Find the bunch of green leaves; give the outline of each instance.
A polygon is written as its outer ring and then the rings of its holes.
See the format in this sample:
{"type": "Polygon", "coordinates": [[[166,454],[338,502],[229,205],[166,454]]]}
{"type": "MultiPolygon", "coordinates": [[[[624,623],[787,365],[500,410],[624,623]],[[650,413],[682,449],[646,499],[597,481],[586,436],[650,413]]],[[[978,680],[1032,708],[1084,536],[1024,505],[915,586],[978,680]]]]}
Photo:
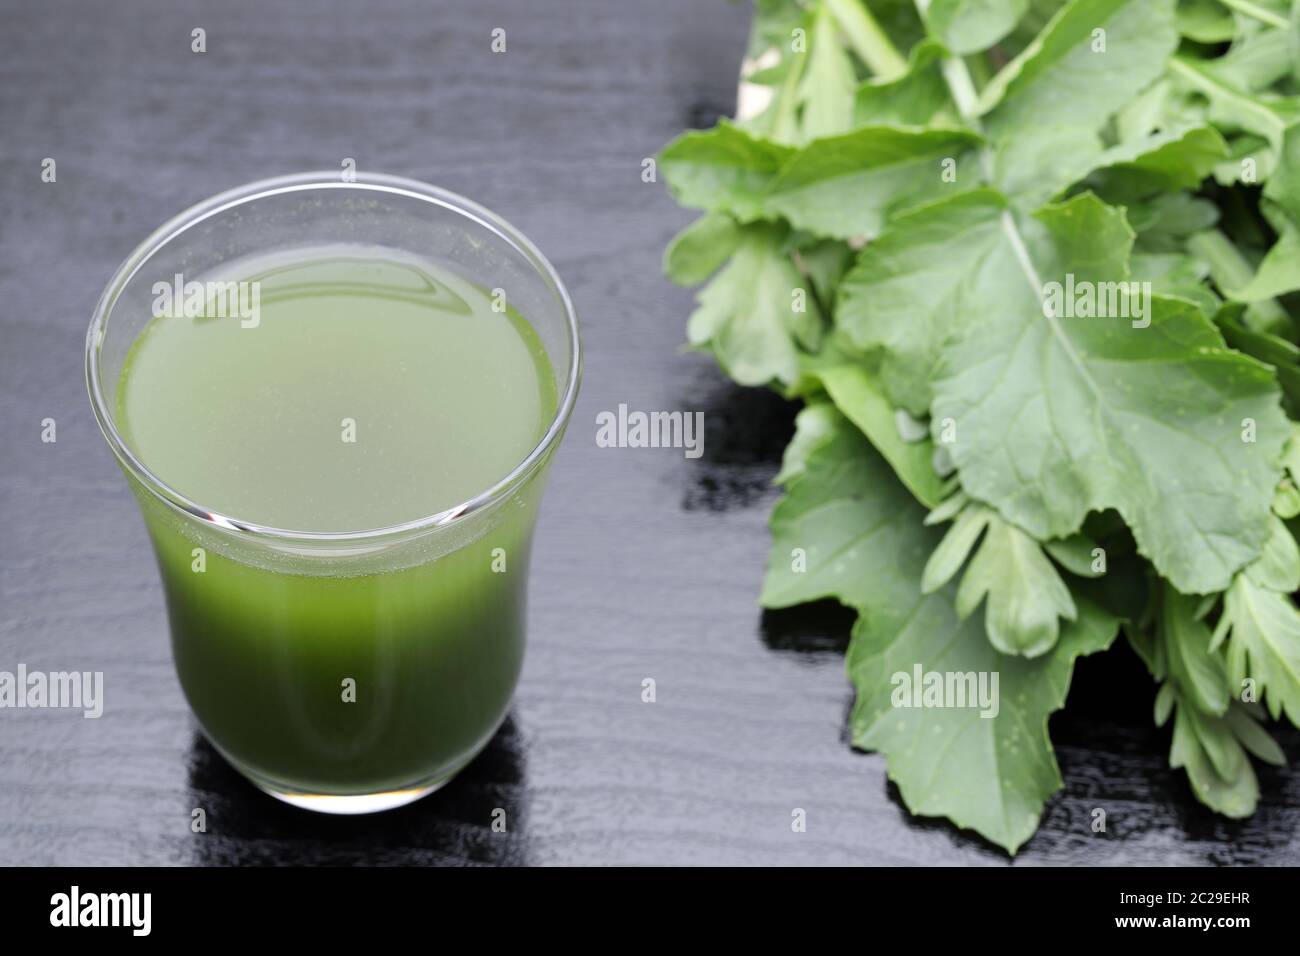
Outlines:
{"type": "Polygon", "coordinates": [[[846,665],[857,694],[850,725],[854,745],[881,752],[911,811],[948,818],[1015,852],[1035,831],[1045,800],[1062,785],[1046,726],[1065,701],[1075,658],[1107,649],[1122,631],[1152,673],[1156,723],[1173,720],[1171,759],[1203,803],[1232,818],[1253,812],[1260,792],[1251,761],[1283,762],[1266,720],[1300,720],[1300,551],[1300,441],[1293,442],[1300,384],[1300,0],[1221,0],[757,0],[745,81],[768,101],[751,115],[678,137],[658,160],[675,198],[704,215],[674,239],[664,258],[671,279],[702,288],[687,334],[739,384],[770,387],[805,402],[780,473],[763,605],[776,608],[831,597],[858,611],[846,665]],[[1001,708],[992,719],[976,709],[894,707],[893,674],[924,671],[999,673],[1001,708]],[[1145,316],[1074,317],[1047,302],[1053,287],[1107,289],[1117,282],[1148,283],[1145,316]]]}

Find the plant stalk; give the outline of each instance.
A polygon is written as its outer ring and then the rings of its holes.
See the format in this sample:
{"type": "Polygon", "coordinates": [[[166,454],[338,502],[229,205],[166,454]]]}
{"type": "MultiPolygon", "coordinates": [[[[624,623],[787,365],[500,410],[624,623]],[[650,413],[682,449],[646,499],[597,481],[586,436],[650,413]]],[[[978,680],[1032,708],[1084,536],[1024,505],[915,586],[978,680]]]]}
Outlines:
{"type": "Polygon", "coordinates": [[[860,0],[823,0],[824,7],[830,11],[854,51],[875,75],[883,80],[894,79],[906,72],[907,62],[865,6],[860,0]]]}
{"type": "Polygon", "coordinates": [[[1271,26],[1285,29],[1289,27],[1287,18],[1248,0],[1218,0],[1223,6],[1271,26]]]}

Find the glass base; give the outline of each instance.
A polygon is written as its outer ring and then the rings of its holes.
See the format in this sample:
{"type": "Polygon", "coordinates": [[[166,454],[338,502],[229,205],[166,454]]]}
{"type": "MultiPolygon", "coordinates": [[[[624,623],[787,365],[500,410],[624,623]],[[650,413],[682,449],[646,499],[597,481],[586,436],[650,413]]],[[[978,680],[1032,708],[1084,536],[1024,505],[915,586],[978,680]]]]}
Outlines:
{"type": "Polygon", "coordinates": [[[298,808],[332,815],[358,815],[395,809],[414,802],[440,789],[451,781],[483,750],[505,720],[505,714],[478,745],[449,769],[436,776],[407,787],[385,791],[357,794],[336,794],[295,791],[252,771],[233,758],[209,736],[205,735],[217,753],[238,772],[260,790],[282,802],[298,808]]]}
{"type": "Polygon", "coordinates": [[[422,798],[439,789],[451,779],[451,775],[430,785],[369,794],[351,795],[337,795],[285,792],[276,790],[258,783],[256,784],[262,791],[283,802],[296,807],[317,812],[339,815],[358,815],[389,810],[404,806],[422,798]]]}
{"type": "Polygon", "coordinates": [[[245,768],[212,741],[213,748],[238,772],[261,791],[286,804],[311,811],[336,815],[358,815],[395,809],[414,802],[440,789],[455,778],[462,769],[477,755],[478,750],[441,775],[412,786],[393,790],[359,794],[331,794],[290,790],[245,768]]]}

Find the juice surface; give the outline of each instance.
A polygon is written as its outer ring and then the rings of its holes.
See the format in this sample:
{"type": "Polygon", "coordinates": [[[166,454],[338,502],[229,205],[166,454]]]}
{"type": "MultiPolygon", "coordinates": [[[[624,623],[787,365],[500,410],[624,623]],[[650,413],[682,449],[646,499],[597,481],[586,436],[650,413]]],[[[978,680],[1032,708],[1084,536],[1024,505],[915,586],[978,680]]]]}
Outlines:
{"type": "MultiPolygon", "coordinates": [[[[332,255],[277,266],[249,274],[262,283],[258,326],[243,328],[238,317],[155,318],[138,337],[125,366],[117,394],[119,429],[146,466],[189,499],[231,517],[295,531],[368,530],[424,517],[471,498],[508,474],[540,440],[556,408],[553,377],[535,333],[514,311],[493,311],[491,295],[455,276],[404,261],[332,255]],[[355,422],[354,442],[344,440],[345,418],[355,422]]],[[[195,716],[216,748],[255,782],[281,795],[366,795],[429,786],[448,778],[484,746],[506,714],[522,663],[529,549],[541,478],[539,473],[498,509],[463,519],[482,532],[436,558],[379,571],[350,569],[347,561],[287,568],[266,567],[246,544],[206,549],[201,569],[195,564],[195,519],[184,517],[136,487],[164,582],[178,674],[195,716]]]]}
{"type": "Polygon", "coordinates": [[[240,277],[260,284],[258,320],[255,326],[236,315],[154,318],[137,338],[125,364],[117,395],[117,425],[130,447],[162,481],[209,510],[265,526],[298,531],[329,532],[371,530],[425,517],[470,499],[507,475],[539,442],[556,408],[555,385],[544,351],[532,328],[501,299],[496,312],[490,292],[426,264],[366,256],[332,255],[286,263],[240,277]]]}

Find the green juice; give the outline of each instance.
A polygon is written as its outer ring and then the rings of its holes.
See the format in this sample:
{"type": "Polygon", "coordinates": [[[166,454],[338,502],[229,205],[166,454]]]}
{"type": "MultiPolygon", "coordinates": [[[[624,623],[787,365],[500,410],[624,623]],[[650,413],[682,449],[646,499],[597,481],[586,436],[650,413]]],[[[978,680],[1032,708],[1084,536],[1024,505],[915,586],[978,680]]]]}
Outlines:
{"type": "MultiPolygon", "coordinates": [[[[116,391],[116,421],[128,446],[162,482],[213,512],[268,528],[317,533],[361,532],[417,521],[476,497],[504,478],[538,445],[556,413],[556,384],[544,350],[529,322],[487,291],[446,270],[395,255],[320,251],[252,265],[238,277],[261,287],[256,325],[231,317],[159,316],[148,323],[130,348],[116,391]]],[[[187,697],[206,735],[229,760],[263,787],[283,795],[362,795],[429,787],[449,778],[486,743],[505,716],[522,663],[528,554],[541,481],[529,479],[504,500],[465,520],[469,530],[435,533],[378,556],[339,546],[338,556],[270,549],[206,527],[136,488],[164,581],[177,669],[187,697]]]]}

